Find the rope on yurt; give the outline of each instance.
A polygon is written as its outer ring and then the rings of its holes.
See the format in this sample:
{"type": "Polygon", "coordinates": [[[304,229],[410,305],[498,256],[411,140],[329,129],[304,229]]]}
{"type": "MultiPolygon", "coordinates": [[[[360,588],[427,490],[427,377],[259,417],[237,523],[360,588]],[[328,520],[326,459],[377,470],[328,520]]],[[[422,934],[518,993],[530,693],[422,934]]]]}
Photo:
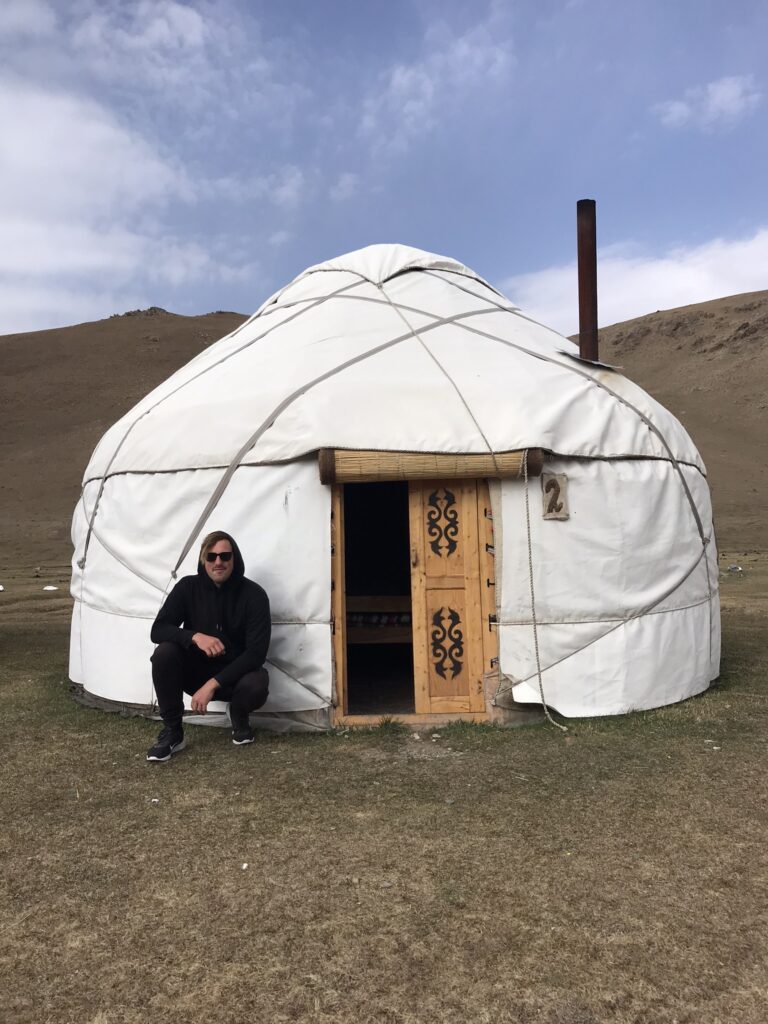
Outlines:
{"type": "Polygon", "coordinates": [[[486,446],[497,471],[499,470],[496,455],[488,439],[464,396],[456,383],[445,368],[422,338],[417,330],[413,327],[405,316],[400,306],[392,300],[385,290],[382,283],[378,283],[377,286],[381,293],[409,330],[448,381],[455,391],[486,446]]]}
{"type": "MultiPolygon", "coordinates": [[[[702,545],[707,583],[707,598],[709,609],[709,655],[711,664],[712,650],[712,599],[713,591],[708,554],[708,547],[713,537],[705,535],[700,515],[681,467],[684,463],[701,472],[698,467],[676,458],[660,429],[637,407],[602,382],[576,367],[551,358],[463,323],[460,327],[470,332],[499,342],[534,357],[562,367],[593,383],[637,415],[658,438],[667,452],[668,458],[677,474],[695,521],[702,545]]],[[[428,275],[443,281],[457,289],[475,298],[482,299],[475,291],[433,270],[424,270],[428,275]]],[[[531,323],[541,326],[538,322],[525,314],[511,303],[507,307],[486,296],[485,301],[494,306],[501,312],[512,313],[531,323]]],[[[681,586],[701,559],[697,559],[693,567],[678,583],[674,589],[681,586]]],[[[490,288],[486,281],[478,282],[490,288]]],[[[636,617],[646,612],[640,612],[636,617]]]]}
{"type": "MultiPolygon", "coordinates": [[[[658,439],[667,452],[668,458],[677,473],[692,512],[702,544],[706,546],[710,541],[705,535],[699,512],[681,469],[680,465],[664,435],[654,422],[632,403],[607,385],[576,366],[561,361],[485,331],[462,322],[462,329],[521,352],[532,357],[559,367],[577,375],[598,388],[604,391],[639,417],[648,428],[658,439]]],[[[514,308],[505,307],[489,299],[484,299],[499,311],[509,313],[554,333],[548,328],[514,308]]],[[[446,282],[459,290],[477,298],[477,293],[451,280],[446,282]]],[[[434,272],[426,271],[434,276],[434,272]]]]}
{"type": "MultiPolygon", "coordinates": [[[[614,625],[602,633],[548,665],[547,670],[551,669],[580,653],[611,634],[616,630],[629,623],[646,615],[653,614],[665,614],[697,607],[710,602],[709,596],[696,603],[654,613],[654,609],[683,584],[697,567],[706,553],[702,550],[688,571],[671,587],[655,601],[626,618],[619,618],[615,620],[587,620],[591,621],[613,621],[614,625]]],[[[512,686],[500,687],[497,691],[497,696],[512,690],[514,686],[529,682],[536,676],[535,672],[521,679],[516,679],[512,686]]],[[[570,624],[584,624],[577,621],[570,624]]]]}
{"type": "MultiPolygon", "coordinates": [[[[245,456],[256,444],[262,436],[276,421],[278,417],[298,399],[318,385],[349,368],[412,337],[412,331],[408,332],[374,347],[347,360],[307,381],[282,400],[245,442],[231,460],[192,529],[170,575],[175,578],[179,568],[207,519],[218,503],[231,478],[245,456]]],[[[496,311],[490,308],[453,314],[421,328],[423,333],[468,317],[479,316],[496,311]]]]}
{"type": "Polygon", "coordinates": [[[136,425],[165,401],[172,397],[185,387],[242,351],[266,337],[271,332],[340,294],[366,281],[358,280],[324,296],[320,296],[309,305],[294,313],[279,323],[273,325],[258,335],[182,382],[167,394],[161,397],[130,424],[117,445],[104,471],[88,525],[82,558],[77,562],[79,567],[84,571],[94,523],[110,469],[125,442],[136,425]]]}
{"type": "MultiPolygon", "coordinates": [[[[666,450],[668,458],[677,474],[695,522],[702,546],[705,562],[709,619],[709,659],[711,665],[712,653],[712,622],[713,610],[712,605],[713,589],[708,554],[708,548],[713,536],[705,536],[704,528],[699,512],[682,468],[681,461],[677,459],[664,435],[654,422],[632,403],[601,381],[575,366],[563,363],[487,332],[472,327],[466,324],[459,325],[467,331],[516,349],[533,357],[562,367],[590,382],[601,389],[638,416],[658,439],[666,450]]],[[[485,299],[501,311],[510,313],[538,326],[543,326],[517,309],[506,308],[492,299],[485,299]]],[[[478,299],[477,293],[453,280],[440,276],[439,278],[461,291],[478,299]]],[[[433,276],[439,277],[434,271],[426,271],[433,276]]],[[[687,578],[687,573],[680,584],[687,578]]],[[[697,472],[702,472],[697,466],[697,472]]]]}
{"type": "Polygon", "coordinates": [[[532,549],[528,467],[528,449],[524,449],[522,466],[524,483],[526,526],[531,606],[531,620],[533,632],[535,657],[539,691],[544,715],[551,724],[563,732],[568,732],[568,727],[555,721],[550,712],[545,699],[538,639],[532,549]]]}

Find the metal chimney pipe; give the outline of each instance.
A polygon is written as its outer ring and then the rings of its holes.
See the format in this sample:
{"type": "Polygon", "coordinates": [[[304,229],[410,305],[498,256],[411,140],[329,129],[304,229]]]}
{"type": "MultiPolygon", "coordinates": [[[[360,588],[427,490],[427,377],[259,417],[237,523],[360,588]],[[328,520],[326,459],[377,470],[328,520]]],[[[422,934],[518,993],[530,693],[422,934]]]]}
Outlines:
{"type": "Polygon", "coordinates": [[[583,360],[598,361],[597,270],[596,237],[596,200],[582,199],[577,202],[577,243],[578,265],[579,315],[579,354],[583,360]]]}

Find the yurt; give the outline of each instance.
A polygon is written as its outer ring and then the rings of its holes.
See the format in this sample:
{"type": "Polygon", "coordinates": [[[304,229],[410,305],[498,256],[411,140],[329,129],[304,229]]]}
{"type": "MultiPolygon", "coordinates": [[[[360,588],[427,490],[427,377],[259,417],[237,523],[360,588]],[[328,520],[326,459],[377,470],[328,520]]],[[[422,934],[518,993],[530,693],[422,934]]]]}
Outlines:
{"type": "MultiPolygon", "coordinates": [[[[613,715],[667,705],[701,693],[718,674],[720,640],[716,553],[706,467],[688,434],[674,416],[614,368],[580,359],[576,345],[529,317],[473,271],[451,259],[400,245],[374,245],[310,268],[266,301],[248,321],[181,368],[106,432],[89,461],[74,517],[70,675],[88,698],[108,705],[152,709],[150,626],[174,581],[196,571],[199,542],[208,531],[223,529],[238,539],[249,577],[263,585],[271,601],[270,697],[253,724],[314,729],[395,717],[415,724],[456,719],[513,721],[531,707],[544,705],[568,717],[613,715]]],[[[213,704],[213,721],[225,722],[226,706],[213,704]]]]}

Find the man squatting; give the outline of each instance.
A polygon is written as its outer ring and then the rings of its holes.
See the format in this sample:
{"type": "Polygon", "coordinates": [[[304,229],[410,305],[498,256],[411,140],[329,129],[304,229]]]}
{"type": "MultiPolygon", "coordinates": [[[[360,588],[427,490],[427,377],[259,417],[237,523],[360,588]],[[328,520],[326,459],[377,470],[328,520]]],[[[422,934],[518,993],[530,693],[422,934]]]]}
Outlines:
{"type": "Polygon", "coordinates": [[[151,628],[151,639],[157,646],[151,658],[153,682],[164,727],[147,754],[147,761],[166,761],[185,746],[182,722],[184,692],[192,696],[192,711],[204,714],[211,699],[229,702],[233,744],[240,745],[253,743],[254,735],[249,723],[249,714],[264,704],[268,694],[268,675],[264,665],[270,639],[271,623],[268,597],[262,587],[244,576],[244,562],[237,544],[228,533],[217,531],[208,535],[202,543],[196,575],[183,577],[173,588],[160,610],[151,628]]]}

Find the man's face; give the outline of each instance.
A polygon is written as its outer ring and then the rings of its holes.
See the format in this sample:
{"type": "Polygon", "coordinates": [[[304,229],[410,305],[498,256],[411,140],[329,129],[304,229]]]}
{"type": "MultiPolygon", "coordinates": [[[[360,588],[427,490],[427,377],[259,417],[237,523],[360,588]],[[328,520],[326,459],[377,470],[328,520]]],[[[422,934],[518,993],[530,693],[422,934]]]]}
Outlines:
{"type": "Polygon", "coordinates": [[[205,569],[207,574],[216,585],[221,585],[231,576],[234,566],[234,558],[230,542],[225,540],[219,540],[210,548],[205,557],[205,569]],[[212,561],[212,556],[223,554],[229,558],[226,562],[219,557],[212,561]]]}

